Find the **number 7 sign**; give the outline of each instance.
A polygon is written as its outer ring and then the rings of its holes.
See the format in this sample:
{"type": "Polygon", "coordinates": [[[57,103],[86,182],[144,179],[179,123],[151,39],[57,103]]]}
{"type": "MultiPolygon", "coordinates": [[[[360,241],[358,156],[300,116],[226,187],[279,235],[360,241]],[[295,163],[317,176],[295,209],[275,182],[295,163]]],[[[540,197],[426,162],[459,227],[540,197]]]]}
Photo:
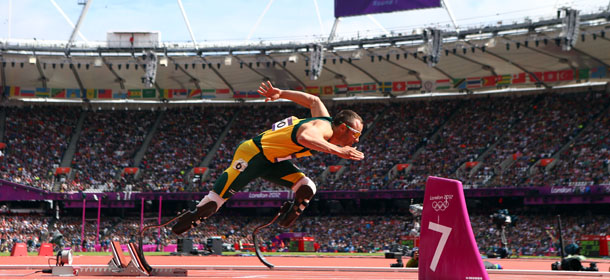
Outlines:
{"type": "Polygon", "coordinates": [[[420,235],[420,254],[418,275],[420,279],[450,279],[489,280],[488,274],[485,269],[475,241],[466,207],[462,185],[459,181],[436,177],[428,177],[426,185],[421,224],[423,224],[420,235]]]}

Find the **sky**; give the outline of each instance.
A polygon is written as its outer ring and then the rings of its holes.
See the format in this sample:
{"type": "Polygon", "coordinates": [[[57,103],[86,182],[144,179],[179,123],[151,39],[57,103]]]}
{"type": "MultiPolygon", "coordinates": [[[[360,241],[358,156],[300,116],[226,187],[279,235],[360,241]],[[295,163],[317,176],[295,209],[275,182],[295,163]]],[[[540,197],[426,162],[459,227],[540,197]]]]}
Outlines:
{"type": "MultiPolygon", "coordinates": [[[[334,21],[334,0],[181,0],[196,41],[200,43],[245,43],[299,41],[314,41],[329,37],[334,21]]],[[[459,28],[464,29],[486,25],[506,24],[523,21],[527,18],[534,20],[556,17],[557,10],[562,7],[572,7],[584,13],[598,12],[609,7],[609,0],[444,0],[449,9],[437,8],[342,18],[337,26],[337,39],[363,38],[395,33],[410,34],[419,28],[435,27],[447,30],[455,30],[447,10],[450,10],[459,28]]],[[[93,0],[79,30],[83,36],[76,36],[76,41],[102,42],[106,40],[106,33],[112,31],[159,31],[162,42],[192,42],[177,0],[93,0]]],[[[74,30],[57,7],[61,9],[72,23],[76,24],[84,6],[78,4],[79,0],[0,0],[0,40],[16,39],[58,40],[67,41],[74,30]]]]}

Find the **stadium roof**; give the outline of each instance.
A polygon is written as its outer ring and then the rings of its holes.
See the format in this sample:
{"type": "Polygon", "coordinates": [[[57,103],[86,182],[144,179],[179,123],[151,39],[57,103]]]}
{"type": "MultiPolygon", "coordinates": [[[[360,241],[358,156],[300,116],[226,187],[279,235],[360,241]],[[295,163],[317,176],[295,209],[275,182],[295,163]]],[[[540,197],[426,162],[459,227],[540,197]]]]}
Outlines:
{"type": "Polygon", "coordinates": [[[165,43],[149,47],[113,47],[107,44],[92,44],[78,43],[67,49],[66,42],[13,41],[0,44],[1,76],[1,87],[18,87],[22,89],[77,89],[84,93],[75,97],[85,98],[87,89],[107,89],[127,96],[130,89],[146,89],[141,79],[145,73],[143,56],[148,50],[156,53],[159,59],[155,84],[157,92],[155,99],[168,98],[162,93],[168,89],[186,89],[210,93],[207,97],[222,99],[227,98],[245,98],[256,89],[261,81],[269,79],[278,87],[306,90],[314,94],[334,96],[358,95],[369,96],[400,96],[434,92],[469,92],[500,88],[539,87],[548,88],[592,81],[607,82],[610,65],[610,12],[580,16],[577,38],[570,50],[565,50],[566,39],[563,19],[548,20],[478,28],[459,31],[444,31],[439,60],[434,66],[429,63],[431,42],[429,29],[416,34],[400,34],[367,39],[325,42],[268,44],[235,46],[198,45],[165,43]],[[313,44],[322,44],[325,48],[322,75],[316,80],[310,79],[310,59],[313,44]]]}

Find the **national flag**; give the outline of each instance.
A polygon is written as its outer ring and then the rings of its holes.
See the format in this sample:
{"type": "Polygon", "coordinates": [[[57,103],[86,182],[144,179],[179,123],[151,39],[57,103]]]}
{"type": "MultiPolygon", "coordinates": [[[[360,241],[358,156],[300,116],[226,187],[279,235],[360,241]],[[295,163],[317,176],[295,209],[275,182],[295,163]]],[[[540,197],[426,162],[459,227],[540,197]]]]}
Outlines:
{"type": "Polygon", "coordinates": [[[98,90],[96,89],[86,89],[86,95],[87,99],[96,99],[98,94],[98,90]]]}
{"type": "Polygon", "coordinates": [[[421,88],[421,81],[407,81],[407,89],[410,90],[420,90],[421,88]]]}
{"type": "Polygon", "coordinates": [[[201,98],[202,92],[202,90],[200,89],[189,89],[188,92],[188,98],[201,98]]]}
{"type": "Polygon", "coordinates": [[[66,89],[66,98],[82,98],[80,89],[66,89]]]}
{"type": "Polygon", "coordinates": [[[25,97],[34,97],[35,95],[35,90],[33,89],[27,89],[21,88],[20,91],[20,96],[25,97]]]}
{"type": "Polygon", "coordinates": [[[475,88],[480,88],[481,86],[481,78],[479,77],[471,77],[466,79],[466,86],[468,89],[475,88]]]}
{"type": "Polygon", "coordinates": [[[172,99],[173,97],[173,90],[171,89],[163,89],[163,98],[168,99],[172,99]]]}
{"type": "Polygon", "coordinates": [[[545,82],[556,82],[558,79],[558,72],[556,71],[548,71],[543,73],[543,79],[541,79],[545,82]]]}
{"type": "Polygon", "coordinates": [[[113,93],[112,96],[113,99],[126,99],[127,97],[127,93],[126,93],[116,92],[118,93],[113,93]]]}
{"type": "Polygon", "coordinates": [[[48,88],[36,88],[35,96],[36,95],[38,97],[50,97],[50,89],[48,88]]]}
{"type": "Polygon", "coordinates": [[[496,77],[496,84],[499,85],[509,85],[511,82],[512,75],[500,75],[496,77]]]}
{"type": "Polygon", "coordinates": [[[451,83],[449,79],[438,79],[440,80],[436,80],[435,85],[436,90],[445,90],[450,89],[451,85],[451,83]]]}
{"type": "Polygon", "coordinates": [[[382,93],[386,93],[391,92],[392,88],[392,82],[381,82],[377,85],[379,85],[379,91],[382,93]]]}
{"type": "Polygon", "coordinates": [[[422,87],[423,91],[428,92],[432,92],[435,88],[435,82],[431,80],[427,80],[423,82],[423,86],[422,87]]]}
{"type": "Polygon", "coordinates": [[[605,78],[606,76],[606,71],[607,71],[606,67],[601,66],[596,68],[591,69],[591,78],[605,78]]]}
{"type": "Polygon", "coordinates": [[[157,97],[156,90],[157,89],[151,88],[141,89],[141,97],[144,98],[155,98],[157,97]]]}
{"type": "Polygon", "coordinates": [[[529,81],[533,83],[535,83],[539,81],[543,81],[543,73],[541,72],[534,72],[528,75],[530,80],[529,81]]]}
{"type": "Polygon", "coordinates": [[[97,95],[98,93],[98,98],[108,99],[112,98],[112,90],[110,89],[98,89],[97,95]]]}
{"type": "Polygon", "coordinates": [[[375,83],[364,83],[362,86],[362,91],[365,93],[375,93],[377,90],[377,84],[375,83]]]}
{"type": "Polygon", "coordinates": [[[522,73],[524,72],[521,73],[512,75],[512,84],[521,84],[526,82],[526,73],[522,73]]]}
{"type": "Polygon", "coordinates": [[[465,89],[466,87],[466,79],[462,78],[458,78],[456,79],[452,79],[452,82],[453,88],[458,89],[465,89]]]}
{"type": "Polygon", "coordinates": [[[348,87],[348,93],[353,94],[362,93],[362,84],[360,83],[356,84],[349,84],[348,87]]]}
{"type": "Polygon", "coordinates": [[[558,71],[558,80],[561,81],[570,81],[574,79],[574,70],[568,69],[569,70],[564,70],[558,71]]]}
{"type": "Polygon", "coordinates": [[[233,98],[247,98],[248,95],[246,91],[234,91],[233,96],[233,98]]]}
{"type": "Polygon", "coordinates": [[[198,97],[203,98],[209,99],[216,98],[215,94],[216,92],[216,90],[214,89],[201,89],[201,96],[198,97]]]}
{"type": "Polygon", "coordinates": [[[496,86],[497,82],[499,76],[486,76],[481,78],[482,80],[482,87],[491,87],[496,86]]]}
{"type": "Polygon", "coordinates": [[[53,88],[51,90],[51,96],[55,98],[66,98],[66,91],[65,89],[53,88]]]}
{"type": "Polygon", "coordinates": [[[589,69],[579,69],[578,72],[578,79],[585,79],[585,80],[589,79],[589,69]]]}
{"type": "Polygon", "coordinates": [[[216,89],[216,94],[228,94],[230,93],[230,89],[226,88],[224,89],[216,89]]]}
{"type": "Polygon", "coordinates": [[[319,96],[320,92],[320,87],[314,86],[307,86],[305,90],[305,92],[306,92],[313,95],[319,96]]]}
{"type": "Polygon", "coordinates": [[[11,87],[13,86],[9,87],[9,93],[11,97],[18,96],[20,95],[20,87],[11,87]]]}
{"type": "Polygon", "coordinates": [[[262,96],[256,91],[248,91],[247,93],[247,97],[250,98],[258,98],[262,96]]]}
{"type": "Polygon", "coordinates": [[[335,94],[346,94],[348,91],[348,85],[347,85],[343,84],[345,85],[336,85],[335,88],[335,94]]]}
{"type": "Polygon", "coordinates": [[[332,95],[334,92],[334,90],[332,86],[324,86],[323,89],[323,94],[326,95],[332,95]]]}
{"type": "Polygon", "coordinates": [[[392,85],[392,91],[395,92],[402,92],[406,91],[406,82],[404,81],[394,81],[392,85]]]}
{"type": "Polygon", "coordinates": [[[142,93],[141,89],[128,89],[127,96],[128,94],[128,98],[142,98],[142,93]]]}
{"type": "Polygon", "coordinates": [[[186,89],[174,89],[173,98],[176,99],[186,99],[188,97],[188,93],[186,89]]]}

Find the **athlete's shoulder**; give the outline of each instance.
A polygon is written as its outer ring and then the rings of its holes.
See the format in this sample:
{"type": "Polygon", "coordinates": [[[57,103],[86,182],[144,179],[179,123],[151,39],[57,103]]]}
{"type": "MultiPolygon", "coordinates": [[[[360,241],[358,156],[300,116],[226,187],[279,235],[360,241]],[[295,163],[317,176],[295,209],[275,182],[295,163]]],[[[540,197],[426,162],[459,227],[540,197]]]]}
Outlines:
{"type": "Polygon", "coordinates": [[[330,117],[308,117],[310,118],[301,119],[302,121],[306,121],[319,120],[326,121],[330,123],[332,123],[332,118],[330,117]]]}

